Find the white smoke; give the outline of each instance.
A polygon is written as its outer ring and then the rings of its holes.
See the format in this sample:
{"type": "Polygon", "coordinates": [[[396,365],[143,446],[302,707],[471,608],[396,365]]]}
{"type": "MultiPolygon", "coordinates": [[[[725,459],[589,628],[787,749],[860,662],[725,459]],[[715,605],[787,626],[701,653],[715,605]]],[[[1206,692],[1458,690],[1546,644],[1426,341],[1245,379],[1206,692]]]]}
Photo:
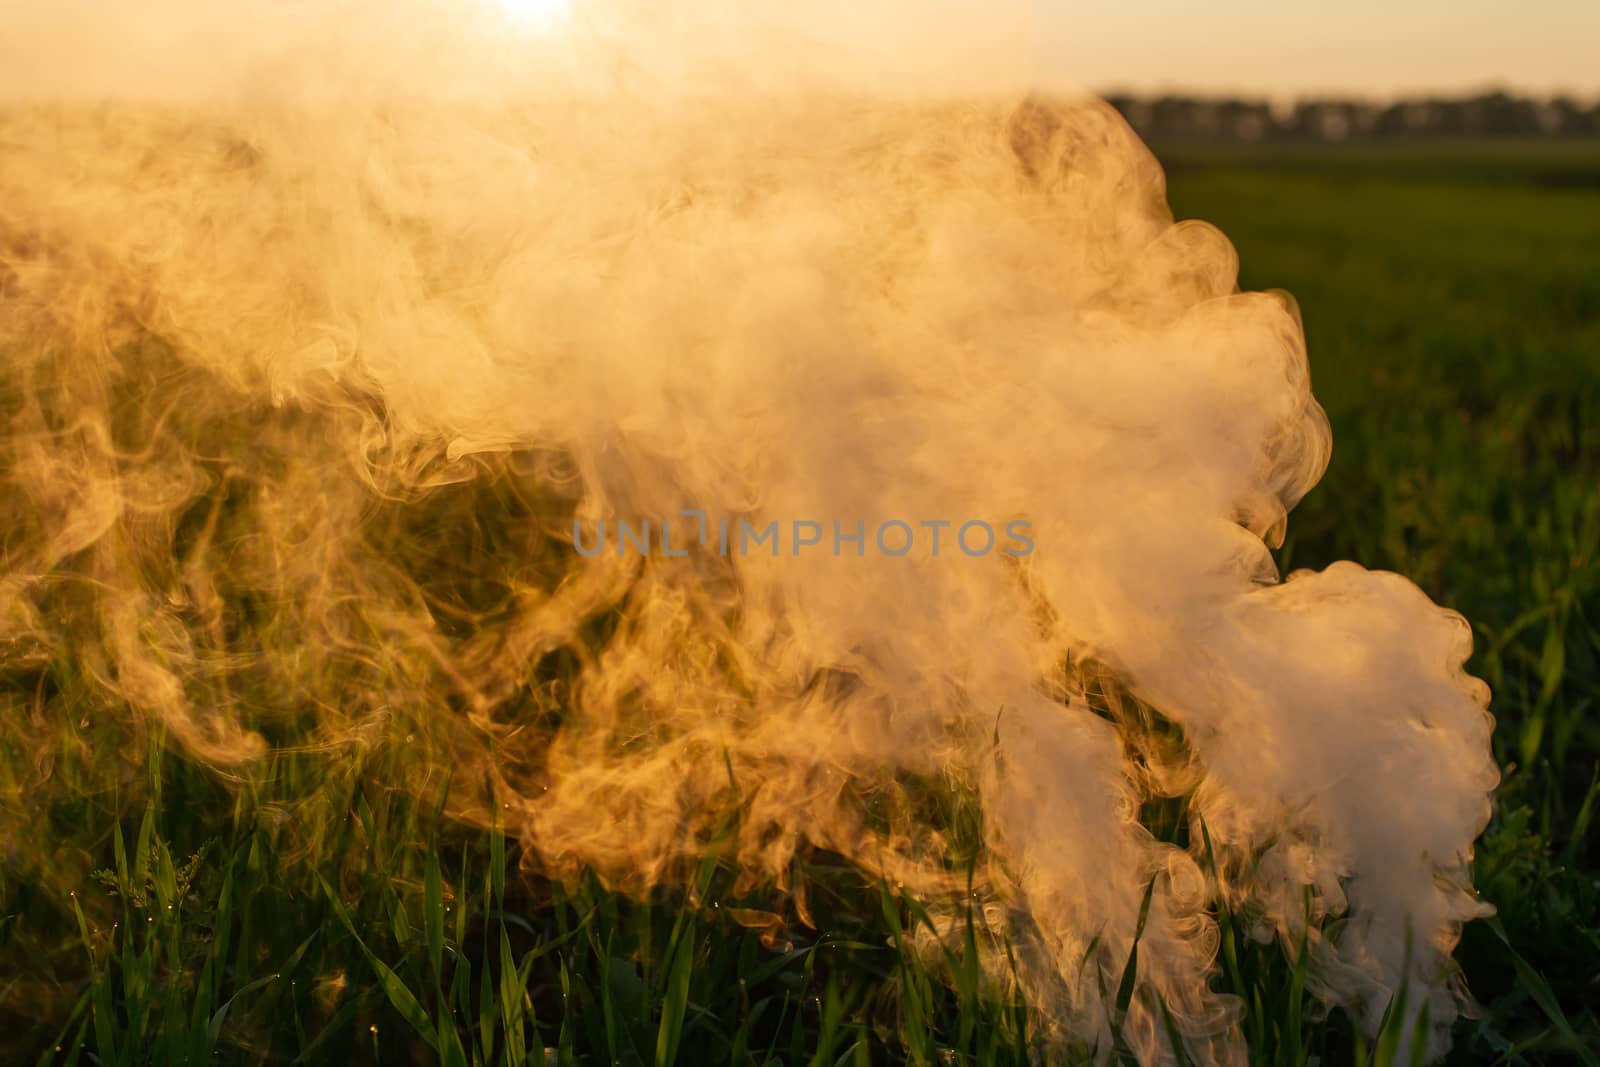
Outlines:
{"type": "Polygon", "coordinates": [[[1203,1059],[1241,1055],[1233,1005],[1215,986],[1214,893],[1260,908],[1262,930],[1299,944],[1306,912],[1350,917],[1337,946],[1312,936],[1319,992],[1376,1020],[1400,981],[1430,991],[1436,1053],[1455,1010],[1442,975],[1461,922],[1483,913],[1468,866],[1495,781],[1485,686],[1462,673],[1471,632],[1404,579],[1344,563],[1279,582],[1267,547],[1326,466],[1330,435],[1310,388],[1299,318],[1284,296],[1238,293],[1234,250],[1212,226],[1171,221],[1159,166],[1115,114],[1093,100],[1020,97],[1031,77],[1007,66],[1020,32],[963,11],[808,17],[689,4],[669,16],[578,5],[565,27],[513,33],[493,9],[437,3],[256,6],[225,16],[169,0],[152,8],[12,11],[0,128],[0,337],[8,418],[3,494],[18,515],[0,584],[4,647],[81,656],[109,708],[163,723],[194,758],[241,773],[273,743],[252,691],[317,709],[314,736],[334,749],[423,721],[449,737],[450,758],[494,782],[514,827],[552,870],[588,864],[622,886],[670,881],[703,852],[720,811],[743,810],[736,860],[754,874],[784,877],[798,848],[829,847],[958,916],[966,883],[942,828],[917,806],[917,780],[975,796],[984,814],[976,887],[991,934],[1016,946],[1025,994],[1057,1032],[1112,1043],[1096,972],[1118,974],[1155,878],[1128,1041],[1147,1062],[1166,1055],[1156,995],[1203,1059]],[[816,521],[830,532],[817,552],[582,557],[571,548],[573,522],[677,518],[685,507],[758,525],[816,521]],[[833,522],[1029,522],[1032,554],[933,552],[923,535],[905,558],[827,552],[833,522]],[[1158,842],[1137,820],[1141,801],[1190,791],[1217,862],[1158,842]],[[541,659],[564,648],[578,666],[550,704],[538,699],[541,659]],[[86,600],[62,600],[63,575],[92,578],[86,600]]]}

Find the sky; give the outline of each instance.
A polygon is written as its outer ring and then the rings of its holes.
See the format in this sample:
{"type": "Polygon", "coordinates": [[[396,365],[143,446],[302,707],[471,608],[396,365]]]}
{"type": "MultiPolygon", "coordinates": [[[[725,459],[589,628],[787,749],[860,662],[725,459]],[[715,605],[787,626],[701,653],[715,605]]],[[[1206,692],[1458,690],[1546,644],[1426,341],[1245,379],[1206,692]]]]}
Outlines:
{"type": "Polygon", "coordinates": [[[1045,69],[1069,72],[1073,81],[1098,90],[1241,92],[1278,98],[1329,91],[1382,97],[1429,90],[1459,91],[1495,85],[1531,92],[1569,91],[1588,100],[1600,96],[1600,0],[1302,0],[1295,2],[1260,0],[1095,0],[1030,0],[1035,9],[1037,60],[1045,69]]]}
{"type": "MultiPolygon", "coordinates": [[[[935,88],[944,92],[996,85],[1103,92],[1237,94],[1280,101],[1322,93],[1379,98],[1430,92],[1458,95],[1494,87],[1535,94],[1568,92],[1587,102],[1600,101],[1600,0],[888,0],[677,0],[659,7],[654,0],[230,0],[144,0],[136,5],[94,0],[0,0],[0,94],[206,92],[272,71],[278,55],[337,57],[376,78],[391,67],[406,86],[447,50],[438,38],[486,33],[514,71],[535,71],[548,61],[582,65],[569,46],[574,26],[609,27],[592,40],[646,36],[658,61],[677,57],[689,72],[734,63],[776,81],[838,76],[842,84],[935,88]],[[529,55],[537,45],[549,55],[536,63],[529,55]]],[[[497,85],[475,63],[468,69],[429,75],[497,85]]]]}

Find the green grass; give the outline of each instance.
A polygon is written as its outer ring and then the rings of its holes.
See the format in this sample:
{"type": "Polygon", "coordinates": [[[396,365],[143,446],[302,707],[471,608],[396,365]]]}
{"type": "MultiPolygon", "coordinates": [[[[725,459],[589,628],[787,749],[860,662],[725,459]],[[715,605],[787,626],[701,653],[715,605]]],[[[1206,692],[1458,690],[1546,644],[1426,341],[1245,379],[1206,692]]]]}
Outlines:
{"type": "Polygon", "coordinates": [[[1491,924],[1469,925],[1458,955],[1484,1016],[1462,1024],[1456,1042],[1480,1057],[1527,1041],[1529,1061],[1599,1036],[1600,858],[1594,831],[1600,754],[1600,297],[1600,144],[1274,148],[1253,159],[1237,149],[1174,152],[1170,195],[1178,215],[1212,219],[1235,241],[1245,288],[1281,287],[1296,295],[1305,321],[1315,389],[1335,429],[1333,460],[1324,482],[1295,510],[1280,561],[1285,570],[1345,558],[1407,574],[1439,602],[1463,612],[1474,625],[1477,648],[1469,667],[1493,686],[1497,757],[1506,771],[1495,816],[1478,852],[1477,885],[1499,910],[1498,929],[1549,985],[1548,995],[1531,984],[1491,924]]]}
{"type": "MultiPolygon", "coordinates": [[[[743,886],[712,852],[683,889],[635,899],[607,891],[593,878],[552,881],[502,833],[469,830],[443,816],[450,781],[410,782],[413,752],[382,744],[341,757],[285,751],[237,789],[124,723],[71,716],[33,727],[55,732],[51,790],[28,796],[19,754],[0,757],[0,794],[26,843],[0,862],[0,1062],[48,1064],[353,1063],[411,1064],[1020,1064],[1037,1062],[1042,1046],[1022,1006],[990,994],[976,970],[975,934],[934,955],[901,950],[931,920],[911,901],[824,853],[804,854],[792,881],[809,886],[804,906],[770,886],[743,886]]],[[[1217,222],[1240,248],[1245,286],[1294,292],[1306,320],[1315,386],[1333,421],[1336,451],[1327,478],[1291,517],[1284,569],[1348,559],[1405,573],[1475,623],[1478,648],[1471,668],[1494,686],[1497,754],[1508,771],[1478,857],[1477,882],[1499,917],[1469,926],[1457,956],[1480,1008],[1456,1025],[1455,1063],[1597,1062],[1600,1052],[1600,857],[1595,831],[1600,790],[1600,261],[1600,198],[1582,177],[1600,175],[1600,147],[1185,150],[1170,157],[1175,210],[1217,222]]],[[[1238,995],[1255,1063],[1411,1062],[1392,1026],[1370,1047],[1307,994],[1307,956],[1256,943],[1223,911],[1217,988],[1238,995]]],[[[1134,961],[1102,979],[1115,1013],[1125,1012],[1136,992],[1134,961]]],[[[48,683],[67,706],[76,683],[68,663],[48,683]]],[[[24,719],[31,694],[10,691],[0,714],[24,719]]],[[[418,734],[406,743],[444,748],[445,739],[418,734]]]]}

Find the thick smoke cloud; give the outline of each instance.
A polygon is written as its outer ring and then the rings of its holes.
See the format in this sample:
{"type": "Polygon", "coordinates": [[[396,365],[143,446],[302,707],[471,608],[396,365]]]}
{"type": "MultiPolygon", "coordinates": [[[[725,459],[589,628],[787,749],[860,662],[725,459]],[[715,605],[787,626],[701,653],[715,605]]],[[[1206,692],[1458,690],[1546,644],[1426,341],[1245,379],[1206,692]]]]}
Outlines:
{"type": "Polygon", "coordinates": [[[953,922],[968,876],[930,794],[970,797],[983,812],[975,885],[997,983],[1011,942],[1027,998],[1059,1033],[1111,1042],[1096,971],[1116,975],[1132,944],[1146,885],[1155,883],[1128,1040],[1147,1061],[1165,1055],[1158,994],[1199,1056],[1239,1056],[1233,1004],[1215,989],[1215,892],[1254,908],[1263,934],[1299,944],[1307,910],[1350,917],[1337,945],[1313,938],[1318,989],[1375,1021],[1400,981],[1431,990],[1436,1052],[1455,1007],[1441,976],[1461,923],[1486,911],[1470,891],[1469,862],[1495,780],[1485,686],[1462,673],[1471,632],[1404,579],[1344,563],[1279,579],[1267,549],[1329,460],[1329,428],[1312,395],[1298,314],[1286,296],[1238,292],[1234,250],[1214,227],[1170,218],[1160,168],[1113,111],[1087,98],[1020,96],[1030,76],[1005,63],[1022,24],[889,17],[798,26],[793,15],[578,7],[563,26],[515,31],[492,9],[436,2],[382,14],[354,4],[251,7],[227,19],[170,1],[132,14],[17,12],[0,127],[0,503],[9,517],[0,562],[0,663],[22,692],[52,663],[74,663],[76,690],[5,707],[6,741],[34,752],[35,779],[5,782],[0,830],[18,848],[32,791],[47,788],[62,707],[161,731],[225,780],[245,781],[278,748],[342,753],[416,737],[416,783],[454,767],[453,814],[484,823],[492,803],[548,872],[591,867],[626,888],[676,881],[704,853],[729,809],[742,811],[733,859],[754,878],[788,879],[797,849],[827,848],[900,883],[953,922]],[[831,553],[579,554],[573,524],[677,518],[685,507],[747,522],[1026,521],[1035,550],[1025,555],[831,553]],[[1191,849],[1159,843],[1137,820],[1143,802],[1193,792],[1191,849]]]}

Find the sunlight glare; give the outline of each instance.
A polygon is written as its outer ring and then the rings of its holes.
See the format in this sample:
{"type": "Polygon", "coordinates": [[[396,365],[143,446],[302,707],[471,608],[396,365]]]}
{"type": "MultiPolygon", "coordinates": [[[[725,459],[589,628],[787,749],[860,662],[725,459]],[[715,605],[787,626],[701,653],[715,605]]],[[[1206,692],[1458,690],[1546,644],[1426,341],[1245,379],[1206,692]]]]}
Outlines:
{"type": "Polygon", "coordinates": [[[519,23],[530,26],[548,27],[564,18],[569,12],[569,0],[497,0],[500,8],[508,16],[519,23]]]}

